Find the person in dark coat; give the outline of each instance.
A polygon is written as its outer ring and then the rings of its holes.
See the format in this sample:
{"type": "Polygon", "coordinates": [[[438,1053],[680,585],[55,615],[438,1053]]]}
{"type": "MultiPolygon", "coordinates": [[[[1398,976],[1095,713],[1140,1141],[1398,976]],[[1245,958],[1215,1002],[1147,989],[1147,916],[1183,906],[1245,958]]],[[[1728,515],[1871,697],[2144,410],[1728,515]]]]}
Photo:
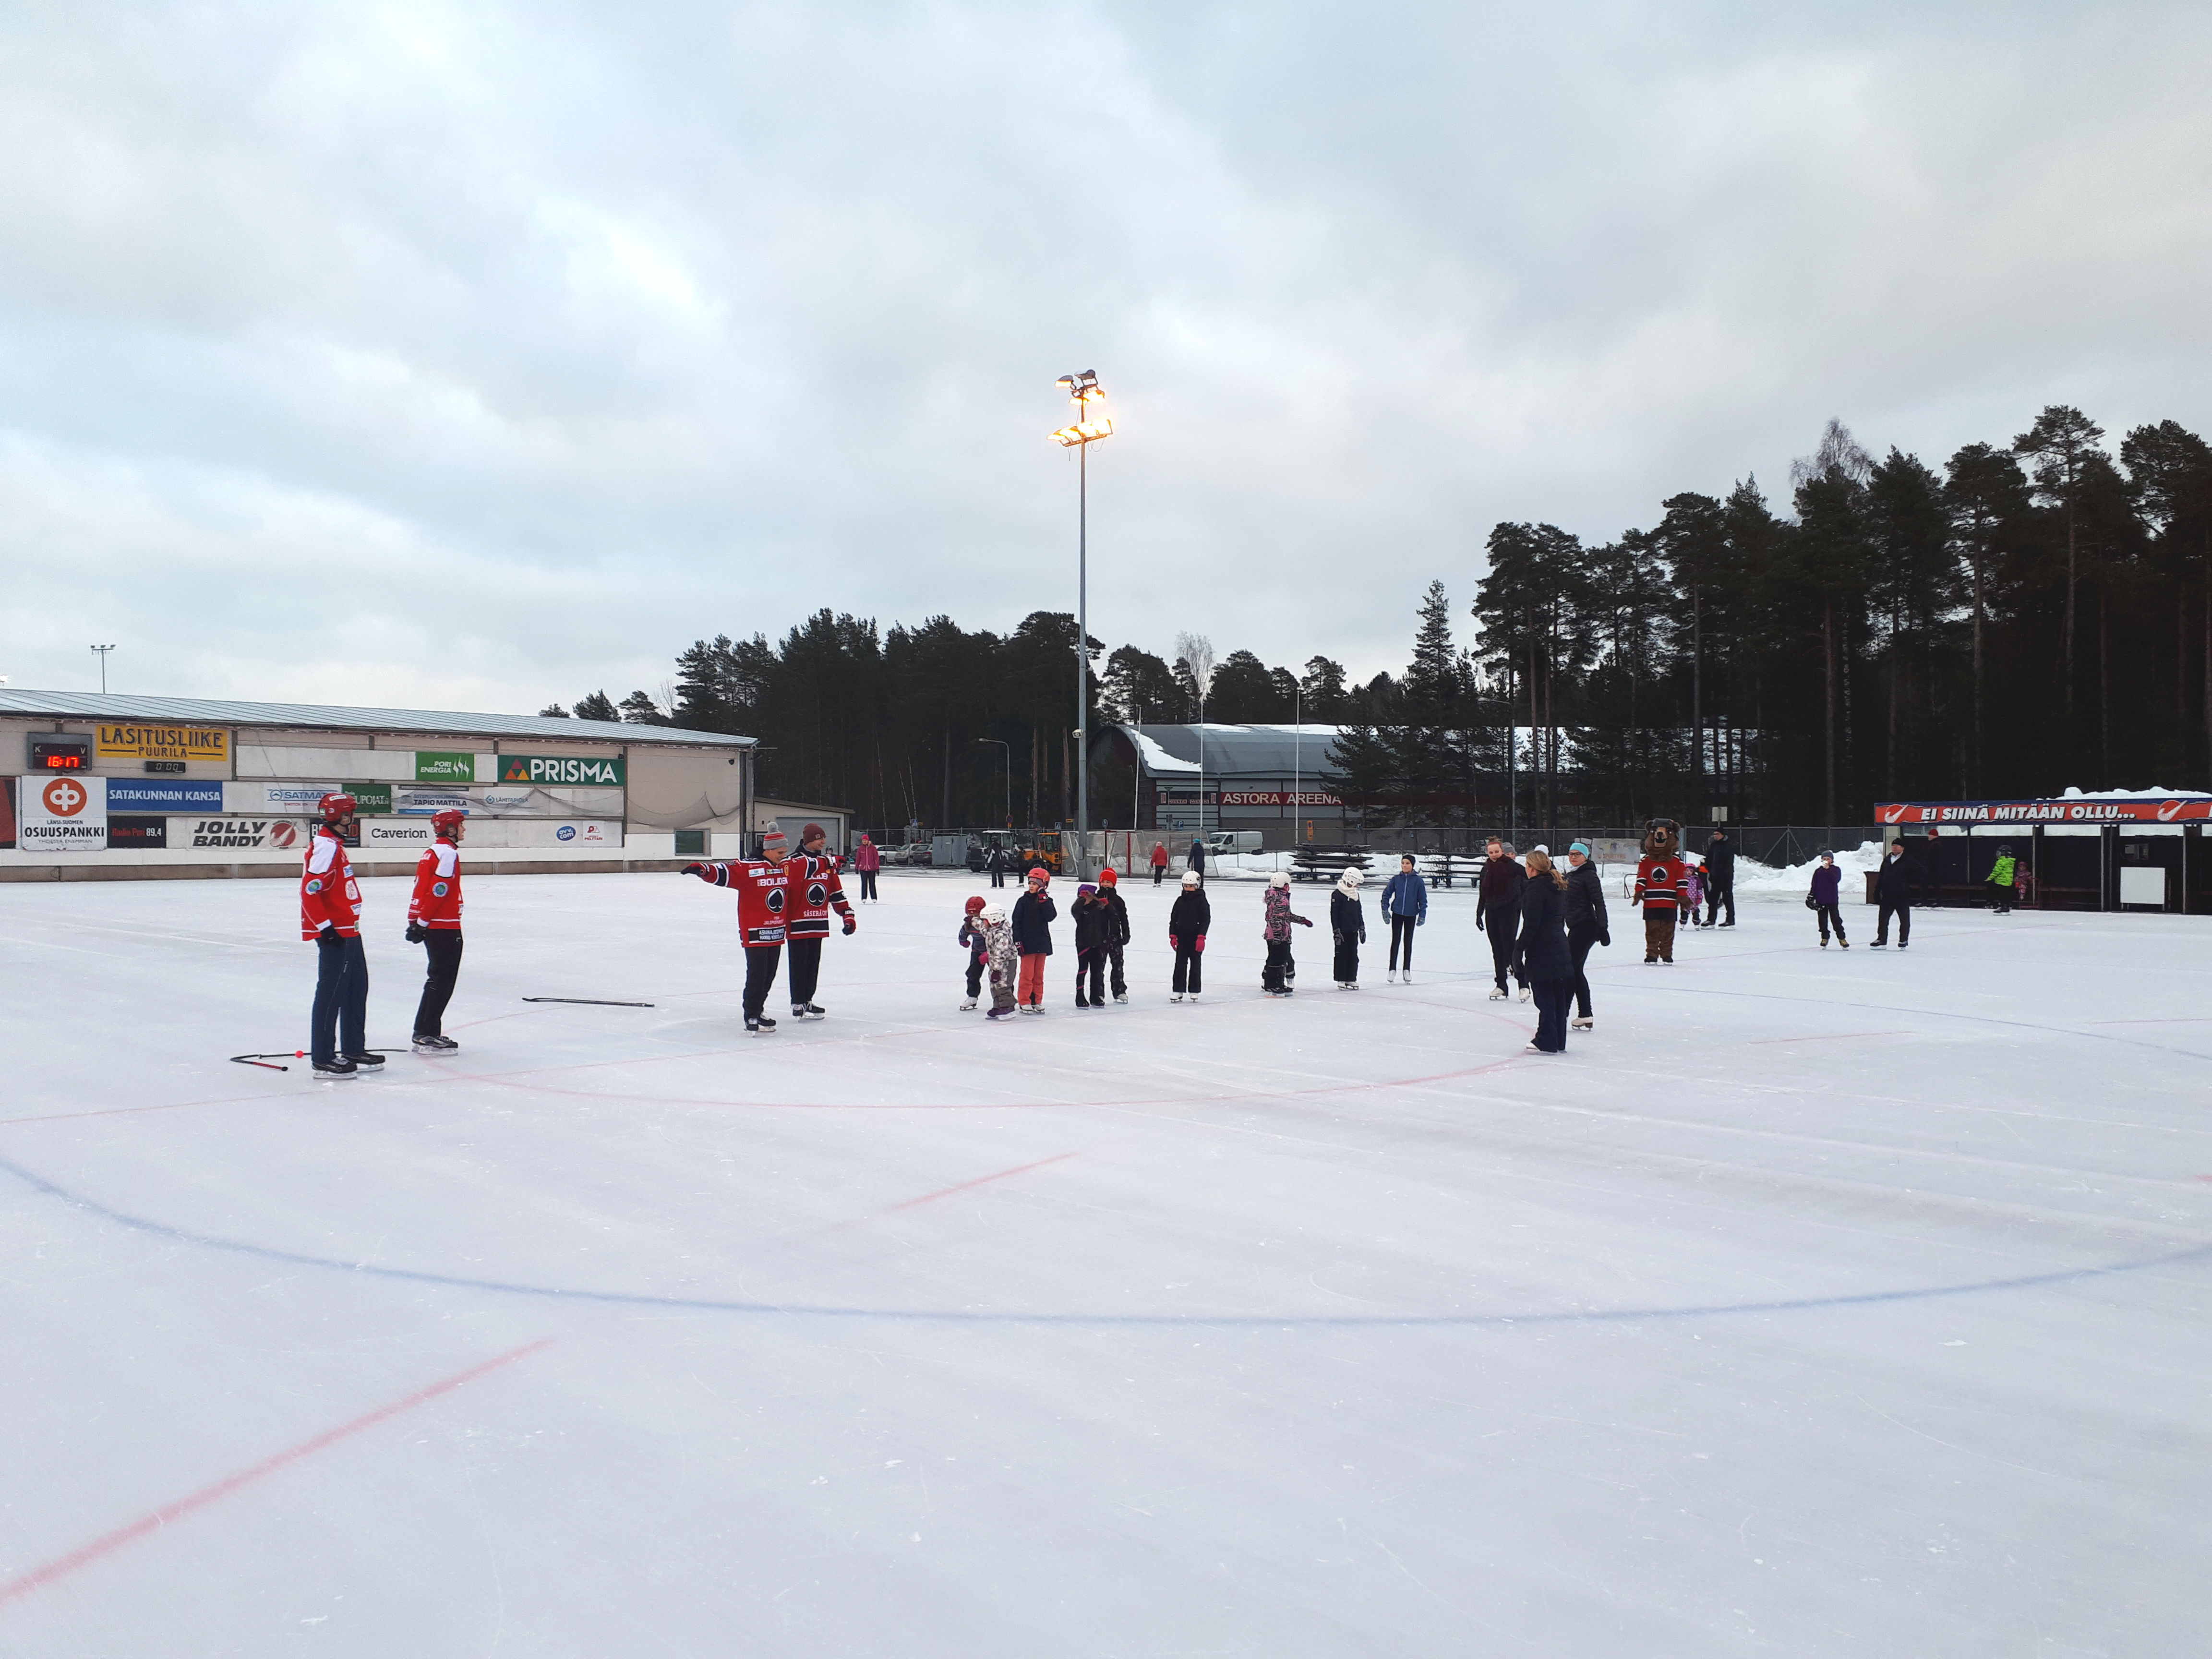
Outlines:
{"type": "Polygon", "coordinates": [[[1913,872],[1901,841],[1891,841],[1875,880],[1875,895],[1878,905],[1877,932],[1871,948],[1886,948],[1890,921],[1893,914],[1898,926],[1898,949],[1909,946],[1913,872]]]}
{"type": "Polygon", "coordinates": [[[1573,989],[1573,969],[1566,928],[1567,882],[1541,850],[1528,854],[1524,888],[1516,911],[1518,924],[1516,960],[1528,977],[1538,1011],[1538,1027],[1530,1050],[1549,1054],[1563,1052],[1566,1045],[1568,1009],[1573,989]]]}
{"type": "Polygon", "coordinates": [[[1181,1003],[1187,994],[1194,1000],[1201,991],[1202,955],[1210,925],[1210,903],[1204,891],[1200,876],[1194,871],[1184,873],[1182,891],[1171,908],[1168,930],[1174,955],[1171,1000],[1181,1003]]]}
{"type": "Polygon", "coordinates": [[[1009,925],[1021,963],[1017,998],[1018,1007],[1026,1013],[1042,1014],[1045,965],[1054,951],[1049,927],[1057,915],[1056,905],[1048,895],[1049,872],[1040,866],[1029,872],[1025,891],[1013,906],[1009,925]]]}
{"type": "Polygon", "coordinates": [[[1364,878],[1358,868],[1346,868],[1331,897],[1330,915],[1334,946],[1334,977],[1340,988],[1358,988],[1359,949],[1366,939],[1360,892],[1364,878]]]}
{"type": "Polygon", "coordinates": [[[1104,937],[1109,909],[1101,900],[1096,884],[1086,883],[1080,884],[1071,911],[1077,955],[1075,1004],[1078,1008],[1104,1006],[1104,937]]]}
{"type": "Polygon", "coordinates": [[[1827,948],[1830,929],[1832,925],[1838,945],[1844,949],[1849,948],[1838,906],[1841,874],[1832,851],[1824,849],[1820,854],[1820,864],[1812,873],[1808,898],[1808,907],[1815,909],[1819,922],[1820,947],[1827,948]]]}
{"type": "Polygon", "coordinates": [[[1202,878],[1206,872],[1206,850],[1202,836],[1194,838],[1188,856],[1188,869],[1199,874],[1202,878]]]}
{"type": "Polygon", "coordinates": [[[991,877],[991,886],[995,889],[1002,889],[1006,884],[1005,878],[1010,865],[1003,844],[994,843],[985,866],[991,877]]]}
{"type": "Polygon", "coordinates": [[[1735,923],[1733,889],[1733,872],[1735,851],[1724,829],[1714,829],[1705,853],[1703,866],[1707,926],[1713,925],[1724,903],[1729,920],[1717,925],[1732,927],[1735,923]]]}
{"type": "Polygon", "coordinates": [[[1099,878],[1099,900],[1107,910],[1101,950],[1109,973],[1109,985],[1114,1001],[1125,1005],[1127,1001],[1124,951],[1133,937],[1126,903],[1118,892],[1118,872],[1109,865],[1102,869],[1099,878]]]}
{"type": "Polygon", "coordinates": [[[1584,967],[1592,945],[1610,946],[1609,925],[1601,878],[1586,843],[1577,841],[1571,844],[1568,854],[1570,868],[1565,877],[1565,920],[1577,1012],[1571,1026],[1584,1030],[1594,1029],[1593,1006],[1584,967]]]}
{"type": "Polygon", "coordinates": [[[1476,927],[1488,936],[1493,957],[1494,986],[1489,1000],[1504,1000],[1508,994],[1506,981],[1510,971],[1521,988],[1522,1000],[1528,1000],[1530,982],[1517,954],[1517,920],[1519,900],[1528,883],[1527,873],[1498,837],[1492,836],[1487,843],[1486,860],[1479,880],[1476,927]]]}

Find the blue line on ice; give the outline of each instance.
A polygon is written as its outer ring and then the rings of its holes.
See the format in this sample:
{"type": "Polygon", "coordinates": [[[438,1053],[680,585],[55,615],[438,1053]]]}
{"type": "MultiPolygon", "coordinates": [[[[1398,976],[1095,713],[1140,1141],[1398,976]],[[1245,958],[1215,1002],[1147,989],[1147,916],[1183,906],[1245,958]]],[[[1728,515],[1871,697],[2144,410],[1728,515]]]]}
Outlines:
{"type": "Polygon", "coordinates": [[[0,1159],[0,1168],[35,1191],[128,1229],[198,1249],[234,1253],[273,1262],[391,1280],[564,1301],[750,1315],[984,1325],[1044,1325],[1104,1327],[1332,1328],[1507,1328],[1519,1326],[1607,1323],[1801,1311],[1918,1301],[2040,1287],[2127,1274],[2212,1257],[2212,1243],[2133,1261],[1960,1284],[1801,1298],[1626,1310],[1573,1310],[1524,1313],[1398,1315],[1133,1314],[885,1309],[736,1301],[520,1284],[349,1262],[195,1233],[125,1212],[76,1194],[9,1160],[0,1159]]]}

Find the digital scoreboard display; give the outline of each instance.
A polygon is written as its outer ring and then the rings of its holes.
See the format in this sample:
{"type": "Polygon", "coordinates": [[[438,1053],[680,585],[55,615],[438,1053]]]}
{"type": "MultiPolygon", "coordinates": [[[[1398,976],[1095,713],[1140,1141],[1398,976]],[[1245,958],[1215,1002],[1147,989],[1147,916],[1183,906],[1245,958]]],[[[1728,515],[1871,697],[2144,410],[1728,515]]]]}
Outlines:
{"type": "Polygon", "coordinates": [[[88,769],[90,763],[91,740],[83,738],[47,739],[33,738],[29,743],[29,766],[34,771],[69,771],[88,769]]]}

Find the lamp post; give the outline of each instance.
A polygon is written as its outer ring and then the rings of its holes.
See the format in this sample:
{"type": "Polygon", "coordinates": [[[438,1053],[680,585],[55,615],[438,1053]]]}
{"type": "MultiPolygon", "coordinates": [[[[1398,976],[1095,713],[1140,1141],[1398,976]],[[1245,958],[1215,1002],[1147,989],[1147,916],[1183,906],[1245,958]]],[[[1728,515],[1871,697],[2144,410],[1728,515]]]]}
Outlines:
{"type": "Polygon", "coordinates": [[[1294,778],[1291,805],[1292,843],[1294,853],[1299,842],[1298,833],[1302,805],[1302,686],[1294,686],[1294,778]]]}
{"type": "Polygon", "coordinates": [[[1089,446],[1112,434],[1112,421],[1102,416],[1093,419],[1090,405],[1105,397],[1093,369],[1060,377],[1055,384],[1065,389],[1076,405],[1077,422],[1050,434],[1064,447],[1075,449],[1079,455],[1079,594],[1077,658],[1078,722],[1077,788],[1077,866],[1079,876],[1089,875],[1087,851],[1088,812],[1087,576],[1087,453],[1089,446]]]}
{"type": "Polygon", "coordinates": [[[117,647],[114,643],[101,645],[94,645],[88,647],[99,656],[101,690],[104,696],[107,689],[106,671],[106,655],[117,647]]]}
{"type": "Polygon", "coordinates": [[[1006,827],[1011,830],[1011,745],[1007,741],[979,738],[975,740],[977,744],[995,744],[1006,750],[1006,827]]]}

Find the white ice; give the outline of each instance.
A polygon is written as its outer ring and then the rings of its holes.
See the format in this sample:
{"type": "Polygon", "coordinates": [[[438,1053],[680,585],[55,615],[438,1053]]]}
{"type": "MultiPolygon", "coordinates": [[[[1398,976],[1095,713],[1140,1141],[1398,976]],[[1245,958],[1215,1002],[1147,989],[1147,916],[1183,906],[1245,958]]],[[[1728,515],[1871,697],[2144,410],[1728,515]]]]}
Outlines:
{"type": "MultiPolygon", "coordinates": [[[[1079,1014],[1063,919],[1048,1017],[993,1026],[959,1012],[961,876],[897,872],[825,957],[823,1022],[745,1038],[731,898],[676,875],[505,877],[471,884],[453,1060],[395,1055],[386,1076],[329,1085],[225,1060],[304,1043],[312,969],[288,882],[1,885],[0,1219],[8,1340],[0,1347],[0,1656],[2130,1656],[2204,1652],[2212,1483],[2211,927],[2203,919],[1922,911],[1909,951],[1869,950],[1872,913],[1847,904],[1853,949],[1822,951],[1802,908],[1747,903],[1736,930],[1683,935],[1675,967],[1646,967],[1626,906],[1591,965],[1599,1025],[1556,1059],[1524,1054],[1533,1009],[1484,1000],[1489,953],[1465,890],[1434,896],[1412,986],[1391,986],[1370,941],[1357,994],[1331,988],[1326,928],[1299,933],[1297,997],[1261,1000],[1257,888],[1220,891],[1200,1005],[1166,1002],[1165,892],[1133,880],[1130,1005],[1079,1014]],[[526,1003],[530,995],[645,1000],[651,1009],[526,1003]]],[[[399,939],[404,886],[368,883],[373,1042],[404,1045],[421,961],[399,939]]]]}

